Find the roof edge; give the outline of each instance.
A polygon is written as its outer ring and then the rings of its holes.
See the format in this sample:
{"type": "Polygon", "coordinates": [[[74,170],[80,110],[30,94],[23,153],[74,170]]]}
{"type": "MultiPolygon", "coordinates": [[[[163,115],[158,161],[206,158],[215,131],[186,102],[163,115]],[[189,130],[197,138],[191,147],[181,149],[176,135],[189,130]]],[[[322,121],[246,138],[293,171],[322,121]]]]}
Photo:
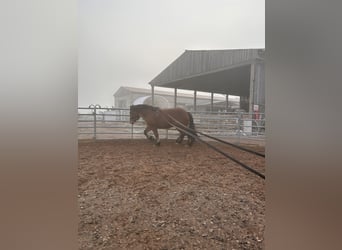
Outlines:
{"type": "MultiPolygon", "coordinates": [[[[250,65],[260,59],[256,58],[255,59],[249,60],[239,64],[223,68],[222,68],[215,70],[203,73],[193,75],[177,79],[176,79],[172,81],[161,83],[163,82],[157,82],[152,84],[152,82],[153,80],[148,83],[149,84],[152,86],[159,86],[155,84],[166,84],[168,83],[180,81],[193,78],[196,77],[202,76],[204,75],[211,74],[219,72],[236,68],[242,67],[248,65],[250,65]]],[[[161,85],[160,87],[162,87],[161,85]]]]}

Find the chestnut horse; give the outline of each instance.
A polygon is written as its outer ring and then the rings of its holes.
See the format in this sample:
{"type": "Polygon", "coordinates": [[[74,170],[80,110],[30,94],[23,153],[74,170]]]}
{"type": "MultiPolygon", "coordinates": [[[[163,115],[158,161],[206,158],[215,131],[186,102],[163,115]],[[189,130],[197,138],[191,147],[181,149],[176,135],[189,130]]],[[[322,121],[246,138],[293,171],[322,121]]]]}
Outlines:
{"type": "MultiPolygon", "coordinates": [[[[169,129],[176,126],[188,132],[194,134],[195,127],[191,113],[188,112],[183,109],[179,108],[162,109],[148,105],[142,104],[140,105],[134,105],[130,106],[130,123],[133,124],[141,117],[146,123],[146,127],[144,133],[147,139],[154,140],[155,145],[160,145],[160,141],[158,131],[157,129],[169,129]],[[154,137],[152,135],[148,135],[148,132],[152,130],[153,131],[154,137]],[[190,128],[191,130],[187,129],[190,128]]],[[[185,135],[184,131],[183,132],[176,128],[180,133],[179,137],[176,139],[176,143],[181,143],[185,135]]],[[[195,139],[191,136],[187,135],[188,137],[188,144],[190,147],[195,139]]]]}

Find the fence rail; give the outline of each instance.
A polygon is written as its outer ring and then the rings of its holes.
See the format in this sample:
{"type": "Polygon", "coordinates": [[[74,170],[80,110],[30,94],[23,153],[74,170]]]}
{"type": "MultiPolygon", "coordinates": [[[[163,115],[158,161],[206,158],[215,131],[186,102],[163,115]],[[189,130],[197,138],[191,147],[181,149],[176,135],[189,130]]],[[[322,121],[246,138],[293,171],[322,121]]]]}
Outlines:
{"type": "MultiPolygon", "coordinates": [[[[133,126],[129,122],[129,109],[116,108],[82,107],[78,107],[78,139],[109,139],[132,138],[144,138],[143,131],[145,128],[144,122],[140,119],[133,126]]],[[[234,138],[239,141],[243,138],[257,140],[265,140],[265,119],[263,113],[256,113],[226,112],[192,112],[196,129],[201,132],[217,137],[226,138],[224,137],[234,138]]],[[[160,138],[177,138],[178,132],[174,129],[168,130],[159,130],[160,138]]]]}

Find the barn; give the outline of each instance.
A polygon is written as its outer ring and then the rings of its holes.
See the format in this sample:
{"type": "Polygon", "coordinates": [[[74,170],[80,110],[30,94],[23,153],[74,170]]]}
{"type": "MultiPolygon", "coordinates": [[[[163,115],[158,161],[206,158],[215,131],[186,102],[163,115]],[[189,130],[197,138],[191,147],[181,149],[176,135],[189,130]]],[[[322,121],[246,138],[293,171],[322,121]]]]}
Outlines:
{"type": "Polygon", "coordinates": [[[211,93],[211,102],[213,108],[213,98],[215,93],[225,95],[227,108],[229,105],[229,95],[240,96],[240,107],[247,112],[258,111],[264,113],[265,109],[265,74],[264,49],[236,49],[232,50],[187,50],[155,77],[149,83],[152,89],[152,96],[155,96],[155,87],[174,88],[174,104],[177,105],[178,89],[190,90],[194,91],[193,99],[195,111],[197,106],[197,91],[206,92],[211,93]]]}

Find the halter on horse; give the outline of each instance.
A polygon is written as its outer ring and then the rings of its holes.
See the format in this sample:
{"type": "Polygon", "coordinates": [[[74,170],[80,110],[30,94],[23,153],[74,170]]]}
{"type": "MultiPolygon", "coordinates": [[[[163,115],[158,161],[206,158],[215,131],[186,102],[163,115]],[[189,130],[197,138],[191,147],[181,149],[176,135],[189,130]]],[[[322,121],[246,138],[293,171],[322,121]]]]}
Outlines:
{"type": "MultiPolygon", "coordinates": [[[[195,130],[192,114],[180,108],[162,109],[155,107],[143,104],[140,105],[134,105],[130,106],[130,123],[133,124],[141,117],[146,123],[146,127],[144,131],[145,136],[149,139],[155,141],[155,145],[160,145],[160,141],[158,131],[157,129],[169,129],[174,126],[180,127],[183,130],[193,133],[186,128],[189,128],[195,130]],[[147,133],[152,130],[153,131],[154,137],[147,133]]],[[[176,128],[180,133],[179,137],[176,140],[177,143],[182,143],[185,133],[180,131],[176,128]]],[[[191,146],[194,140],[194,138],[188,135],[188,145],[191,146]]]]}

